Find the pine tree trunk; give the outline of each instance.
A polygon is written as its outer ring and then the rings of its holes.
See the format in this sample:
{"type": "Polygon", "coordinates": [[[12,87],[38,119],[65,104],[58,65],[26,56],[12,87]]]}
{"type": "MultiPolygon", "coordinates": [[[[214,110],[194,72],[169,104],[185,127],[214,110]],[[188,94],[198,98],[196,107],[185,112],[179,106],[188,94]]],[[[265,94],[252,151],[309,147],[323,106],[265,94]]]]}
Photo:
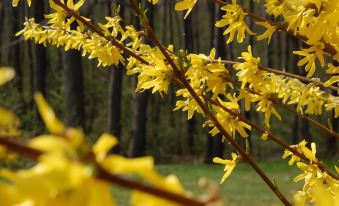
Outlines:
{"type": "MultiPolygon", "coordinates": [[[[22,51],[21,53],[22,47],[22,43],[17,43],[12,47],[11,52],[10,61],[9,61],[15,70],[16,74],[16,79],[15,77],[14,81],[16,85],[16,88],[20,95],[20,97],[23,101],[23,95],[22,97],[23,91],[23,83],[22,62],[22,51]]],[[[16,8],[12,8],[12,18],[13,20],[11,37],[11,43],[19,39],[15,35],[21,26],[23,11],[23,5],[18,5],[18,7],[16,8]]]]}
{"type": "MultiPolygon", "coordinates": [[[[333,137],[330,135],[328,135],[326,143],[326,147],[328,158],[332,158],[335,157],[338,151],[337,138],[333,137]]],[[[338,132],[338,119],[336,118],[335,117],[334,111],[332,111],[330,115],[331,118],[330,119],[332,126],[333,131],[338,132]]],[[[332,95],[337,96],[338,96],[337,92],[333,91],[332,90],[332,95]]],[[[336,66],[339,66],[339,64],[338,62],[334,62],[332,63],[336,66]]]]}
{"type": "Polygon", "coordinates": [[[84,128],[84,120],[85,116],[84,107],[84,96],[83,91],[84,93],[83,80],[83,75],[81,59],[81,55],[79,51],[74,50],[70,50],[66,52],[62,51],[62,56],[64,71],[64,78],[66,105],[66,122],[67,126],[72,127],[80,127],[84,128]]]}
{"type": "MultiPolygon", "coordinates": [[[[184,21],[184,34],[185,50],[189,53],[193,52],[194,41],[193,26],[193,13],[191,13],[184,21]]],[[[189,155],[193,155],[194,153],[194,134],[196,122],[195,118],[193,115],[192,119],[188,120],[187,123],[187,130],[186,143],[188,147],[188,151],[187,151],[189,155]]]]}
{"type": "MultiPolygon", "coordinates": [[[[217,57],[225,58],[226,54],[226,50],[224,38],[222,30],[215,27],[214,26],[215,32],[214,30],[214,35],[213,44],[217,51],[217,57]]],[[[213,144],[213,157],[223,157],[224,145],[222,141],[222,136],[223,135],[219,134],[213,137],[212,136],[213,144]]],[[[215,6],[214,13],[215,11],[215,18],[214,22],[215,22],[221,18],[222,14],[222,12],[219,6],[215,6]]]]}
{"type": "MultiPolygon", "coordinates": [[[[144,156],[146,153],[146,137],[147,131],[146,133],[147,117],[147,110],[149,91],[145,91],[141,93],[136,93],[135,98],[134,112],[133,123],[134,137],[132,143],[130,156],[133,157],[137,157],[144,156]]],[[[147,2],[145,2],[148,9],[148,19],[151,26],[153,27],[153,7],[151,3],[147,2]]],[[[138,22],[138,19],[136,19],[136,22],[138,22]]]]}
{"type": "MultiPolygon", "coordinates": [[[[33,45],[34,73],[34,82],[33,86],[34,88],[34,92],[41,92],[44,96],[46,92],[46,84],[45,86],[46,76],[47,63],[46,60],[46,50],[44,46],[36,44],[33,45]]],[[[45,12],[44,5],[44,1],[33,1],[34,15],[36,22],[40,22],[44,20],[44,10],[45,12]]]]}
{"type": "MultiPolygon", "coordinates": [[[[4,25],[5,9],[5,5],[3,1],[1,1],[0,4],[0,31],[1,31],[5,30],[4,29],[4,25]]],[[[2,42],[2,36],[3,36],[2,32],[0,34],[0,48],[1,46],[0,53],[0,65],[3,65],[4,63],[2,59],[2,48],[3,50],[2,45],[3,45],[2,42]]]]}
{"type": "MultiPolygon", "coordinates": [[[[121,110],[122,88],[122,83],[124,66],[120,64],[111,68],[111,70],[109,82],[109,95],[108,93],[109,98],[108,119],[108,129],[109,133],[115,136],[119,139],[120,139],[121,133],[121,110]]],[[[108,16],[113,16],[112,8],[112,4],[111,0],[107,0],[108,14],[108,16]]],[[[118,146],[114,147],[114,152],[118,153],[120,150],[119,144],[118,146]]],[[[122,6],[120,9],[120,15],[123,16],[124,14],[124,9],[122,6]]],[[[121,3],[118,0],[117,3],[121,3]]]]}

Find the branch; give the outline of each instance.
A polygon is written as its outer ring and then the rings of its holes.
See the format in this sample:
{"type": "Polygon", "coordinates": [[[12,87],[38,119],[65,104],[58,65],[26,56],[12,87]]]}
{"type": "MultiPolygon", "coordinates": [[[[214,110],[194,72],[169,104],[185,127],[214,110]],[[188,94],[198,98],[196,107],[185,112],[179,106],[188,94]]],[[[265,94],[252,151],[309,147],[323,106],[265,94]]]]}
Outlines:
{"type": "MultiPolygon", "coordinates": [[[[285,149],[291,152],[306,162],[310,161],[309,160],[306,156],[299,152],[295,149],[291,147],[286,143],[278,137],[268,132],[253,122],[249,120],[237,113],[232,111],[233,110],[229,109],[218,102],[204,95],[203,96],[204,98],[212,104],[217,106],[221,108],[233,116],[238,117],[240,121],[244,122],[251,126],[253,128],[262,133],[266,133],[268,134],[268,138],[275,142],[281,146],[285,149]]],[[[330,175],[333,179],[339,180],[339,177],[328,171],[325,165],[320,162],[312,162],[317,165],[319,169],[323,172],[325,172],[330,175]]]]}
{"type": "MultiPolygon", "coordinates": [[[[285,205],[291,205],[288,200],[287,200],[276,186],[266,175],[259,167],[255,161],[250,157],[234,139],[230,136],[219,122],[212,112],[208,109],[204,103],[196,93],[187,80],[185,76],[179,69],[169,55],[166,50],[157,38],[152,28],[149,24],[147,18],[145,18],[143,23],[148,35],[150,39],[152,39],[155,44],[160,50],[173,69],[175,75],[181,82],[201,108],[206,115],[214,124],[219,130],[239,153],[253,168],[264,181],[271,189],[282,202],[285,205]]],[[[129,0],[136,14],[140,15],[141,11],[139,9],[135,0],[129,0]]]]}
{"type": "MultiPolygon", "coordinates": [[[[270,101],[288,111],[293,113],[306,120],[317,127],[324,131],[331,136],[339,139],[339,134],[332,130],[326,127],[320,123],[313,119],[291,108],[285,105],[278,100],[274,98],[269,98],[270,101]]],[[[241,90],[241,88],[240,84],[234,81],[229,78],[226,78],[228,82],[232,83],[235,86],[240,90],[241,90]]],[[[253,90],[254,89],[245,88],[245,90],[253,94],[260,95],[262,95],[261,94],[253,90]]]]}
{"type": "MultiPolygon", "coordinates": [[[[208,204],[208,202],[204,202],[191,198],[171,192],[161,188],[158,188],[154,186],[137,181],[133,180],[114,174],[109,173],[108,171],[103,168],[96,162],[97,172],[97,177],[108,182],[127,188],[138,190],[167,200],[185,205],[199,206],[203,206],[208,204]]],[[[10,138],[0,136],[0,144],[13,151],[20,154],[24,155],[25,157],[29,157],[33,159],[37,159],[40,156],[44,154],[42,151],[35,149],[29,147],[18,143],[14,141],[10,138]]]]}
{"type": "Polygon", "coordinates": [[[119,42],[111,36],[108,36],[104,34],[102,30],[90,22],[85,19],[81,16],[75,11],[74,10],[69,8],[63,3],[59,0],[53,0],[53,2],[62,8],[66,11],[71,15],[88,27],[90,30],[96,33],[112,43],[115,46],[125,52],[130,56],[136,59],[144,64],[149,65],[149,63],[141,57],[125,46],[119,42]]]}
{"type": "MultiPolygon", "coordinates": [[[[302,82],[305,83],[312,83],[318,86],[322,86],[322,87],[330,89],[336,92],[339,91],[339,88],[334,86],[330,86],[326,87],[324,86],[324,82],[321,81],[316,79],[311,79],[298,75],[280,70],[276,68],[271,68],[259,66],[259,70],[265,71],[276,74],[281,75],[292,78],[297,79],[302,82]]],[[[232,65],[241,63],[241,62],[225,60],[217,61],[219,60],[211,60],[208,62],[215,63],[219,63],[228,64],[232,65]]]]}
{"type": "MultiPolygon", "coordinates": [[[[296,33],[292,30],[287,30],[287,26],[285,24],[281,24],[273,22],[269,20],[255,14],[242,7],[242,10],[248,14],[246,15],[260,22],[266,22],[273,26],[277,26],[279,30],[286,32],[289,36],[296,37],[306,42],[308,41],[308,38],[306,36],[299,34],[301,33],[294,34],[296,33]]],[[[337,53],[336,49],[330,44],[323,42],[325,47],[323,50],[329,54],[333,56],[335,56],[337,53]]],[[[231,5],[230,4],[221,0],[209,0],[221,6],[231,5]]]]}

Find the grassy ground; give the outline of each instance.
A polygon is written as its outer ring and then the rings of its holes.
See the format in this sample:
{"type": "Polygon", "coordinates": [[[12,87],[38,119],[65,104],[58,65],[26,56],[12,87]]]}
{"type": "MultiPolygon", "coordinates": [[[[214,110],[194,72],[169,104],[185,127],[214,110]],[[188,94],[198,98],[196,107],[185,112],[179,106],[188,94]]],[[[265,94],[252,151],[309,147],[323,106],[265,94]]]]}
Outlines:
{"type": "MultiPolygon", "coordinates": [[[[227,204],[233,206],[243,206],[248,205],[255,206],[282,205],[272,192],[263,182],[257,174],[246,164],[240,164],[235,168],[234,172],[225,183],[219,186],[220,193],[227,204]]],[[[199,178],[204,177],[210,181],[219,183],[220,180],[223,174],[223,167],[218,165],[159,165],[157,167],[159,172],[164,175],[173,174],[177,175],[185,187],[195,194],[198,194],[202,191],[196,186],[199,178]]],[[[289,200],[293,200],[293,194],[302,187],[302,183],[293,183],[293,178],[301,171],[292,167],[288,166],[286,162],[269,162],[265,163],[260,163],[260,167],[264,170],[271,179],[275,181],[281,191],[289,200]]],[[[119,204],[117,205],[128,205],[127,199],[128,197],[128,193],[120,188],[115,188],[114,192],[119,204]]],[[[330,165],[334,163],[333,161],[330,165]]]]}

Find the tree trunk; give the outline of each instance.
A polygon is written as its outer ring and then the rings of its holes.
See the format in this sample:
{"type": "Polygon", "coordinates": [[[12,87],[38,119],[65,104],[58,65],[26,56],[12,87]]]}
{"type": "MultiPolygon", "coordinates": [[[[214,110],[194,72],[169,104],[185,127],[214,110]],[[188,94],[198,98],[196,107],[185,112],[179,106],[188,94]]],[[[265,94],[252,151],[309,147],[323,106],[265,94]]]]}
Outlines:
{"type": "MultiPolygon", "coordinates": [[[[15,70],[16,74],[16,79],[15,77],[14,81],[16,85],[16,88],[20,95],[20,97],[23,101],[23,95],[22,97],[23,91],[23,81],[22,66],[21,61],[22,63],[22,52],[21,54],[22,45],[21,43],[17,43],[12,47],[10,59],[11,64],[15,70]]],[[[12,27],[12,31],[11,36],[12,34],[11,42],[18,40],[18,39],[19,38],[14,35],[19,31],[20,25],[22,21],[23,9],[23,5],[18,5],[18,7],[16,8],[12,8],[12,16],[13,22],[12,27]]]]}
{"type": "MultiPolygon", "coordinates": [[[[4,25],[5,9],[5,5],[3,1],[1,2],[0,3],[0,31],[1,31],[5,30],[4,29],[4,25]]],[[[2,47],[0,50],[0,65],[2,65],[5,63],[2,60],[2,47]]],[[[1,48],[3,44],[2,43],[2,36],[3,36],[2,32],[0,34],[0,46],[1,48]]]]}
{"type": "MultiPolygon", "coordinates": [[[[145,91],[141,93],[136,93],[135,97],[134,114],[133,123],[134,137],[132,143],[130,156],[133,157],[137,157],[144,156],[146,153],[146,136],[147,114],[147,110],[149,91],[145,91]]],[[[153,27],[153,6],[150,2],[145,2],[148,9],[148,19],[151,26],[153,27]]],[[[138,22],[138,19],[135,21],[138,22]]]]}
{"type": "MultiPolygon", "coordinates": [[[[189,53],[193,52],[194,43],[193,24],[193,13],[191,13],[184,21],[184,34],[185,50],[189,53]]],[[[186,143],[188,147],[188,151],[187,151],[189,155],[193,155],[194,153],[194,134],[196,122],[195,118],[193,115],[192,119],[188,120],[187,123],[187,130],[186,143]]]]}
{"type": "MultiPolygon", "coordinates": [[[[217,57],[225,58],[226,54],[226,50],[224,38],[222,30],[215,27],[214,35],[213,44],[217,51],[217,57]]],[[[212,136],[213,142],[213,157],[223,157],[224,145],[222,141],[222,136],[223,135],[219,134],[213,137],[212,136]]],[[[215,6],[214,10],[215,14],[215,18],[214,22],[220,19],[222,15],[222,11],[221,11],[219,6],[215,6]]]]}
{"type": "MultiPolygon", "coordinates": [[[[109,95],[108,93],[109,98],[108,119],[108,129],[109,133],[115,136],[119,139],[120,139],[121,133],[121,109],[122,87],[122,82],[124,66],[120,64],[111,68],[111,70],[109,82],[109,95]]],[[[111,0],[107,0],[108,12],[108,16],[113,16],[112,8],[112,4],[111,0]]],[[[113,148],[115,149],[112,151],[117,153],[121,151],[119,145],[113,148]]],[[[124,14],[124,9],[122,6],[120,9],[120,15],[123,16],[124,14]]],[[[118,0],[117,3],[121,3],[118,0]]]]}
{"type": "MultiPolygon", "coordinates": [[[[46,50],[44,46],[36,44],[34,44],[33,47],[34,74],[34,80],[33,87],[34,92],[41,92],[44,96],[46,92],[45,80],[46,78],[46,70],[47,66],[46,57],[46,50]]],[[[44,19],[44,10],[45,12],[44,5],[44,1],[33,1],[34,15],[36,22],[42,22],[44,19]]]]}
{"type": "Polygon", "coordinates": [[[67,126],[74,127],[80,127],[84,128],[84,120],[85,116],[84,105],[84,96],[83,91],[84,93],[83,80],[83,75],[81,59],[81,52],[74,50],[70,50],[66,52],[62,52],[63,65],[64,69],[64,78],[66,105],[66,122],[67,126]]]}
{"type": "MultiPolygon", "coordinates": [[[[335,157],[338,151],[337,139],[336,138],[331,136],[332,135],[328,135],[326,143],[327,152],[328,158],[332,158],[335,157]]],[[[336,118],[335,117],[334,111],[332,111],[330,115],[331,119],[330,119],[332,126],[333,131],[338,132],[338,119],[336,118]]],[[[333,91],[332,90],[332,95],[336,96],[338,95],[337,92],[333,91]]],[[[339,66],[339,64],[338,62],[334,62],[332,63],[336,66],[339,66]]]]}

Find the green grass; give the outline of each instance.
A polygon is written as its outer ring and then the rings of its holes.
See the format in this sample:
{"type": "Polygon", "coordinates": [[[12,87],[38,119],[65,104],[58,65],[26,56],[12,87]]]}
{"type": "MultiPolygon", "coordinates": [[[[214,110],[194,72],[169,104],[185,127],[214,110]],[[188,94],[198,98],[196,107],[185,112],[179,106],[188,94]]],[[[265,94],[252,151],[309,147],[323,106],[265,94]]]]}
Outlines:
{"type": "MultiPolygon", "coordinates": [[[[254,206],[282,205],[265,183],[261,179],[247,164],[242,163],[237,166],[227,181],[223,184],[219,185],[219,182],[223,174],[223,167],[219,165],[158,165],[157,168],[162,175],[175,174],[179,177],[185,188],[191,191],[195,194],[199,194],[202,192],[197,185],[199,178],[203,177],[212,182],[216,182],[219,186],[219,192],[226,203],[231,206],[243,206],[247,205],[254,206]]],[[[294,193],[302,188],[302,183],[293,183],[293,178],[302,172],[294,167],[287,166],[287,162],[279,162],[270,162],[260,163],[259,165],[264,171],[278,186],[281,191],[292,202],[294,193]]],[[[128,192],[119,188],[115,188],[114,191],[115,196],[118,200],[118,205],[128,205],[128,192]]],[[[333,165],[334,161],[329,164],[333,165]]]]}

